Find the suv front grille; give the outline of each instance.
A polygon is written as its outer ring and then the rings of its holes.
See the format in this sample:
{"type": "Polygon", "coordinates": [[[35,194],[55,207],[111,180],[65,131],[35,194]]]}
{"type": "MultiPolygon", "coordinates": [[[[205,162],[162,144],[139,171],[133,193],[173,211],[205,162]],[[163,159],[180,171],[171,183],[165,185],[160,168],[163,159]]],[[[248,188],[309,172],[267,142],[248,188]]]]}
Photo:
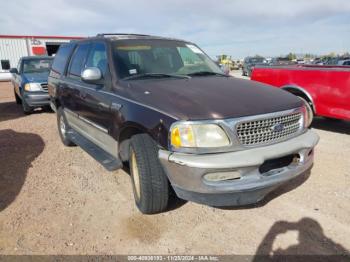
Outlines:
{"type": "Polygon", "coordinates": [[[43,91],[48,91],[48,84],[46,83],[42,84],[41,85],[41,89],[42,87],[43,91]]]}
{"type": "Polygon", "coordinates": [[[242,145],[247,146],[252,146],[264,144],[269,144],[286,139],[293,136],[301,130],[302,126],[302,113],[300,112],[290,114],[267,118],[248,121],[239,123],[236,127],[236,132],[239,140],[242,145]]]}

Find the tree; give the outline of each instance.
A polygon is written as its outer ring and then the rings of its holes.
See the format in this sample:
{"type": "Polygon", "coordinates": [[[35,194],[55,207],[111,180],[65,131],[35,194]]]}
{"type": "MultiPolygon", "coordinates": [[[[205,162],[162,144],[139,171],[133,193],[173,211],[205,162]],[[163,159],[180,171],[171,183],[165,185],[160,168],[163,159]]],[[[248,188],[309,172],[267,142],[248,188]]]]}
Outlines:
{"type": "Polygon", "coordinates": [[[296,54],[290,53],[287,55],[288,60],[290,60],[291,61],[296,59],[297,58],[296,54]]]}

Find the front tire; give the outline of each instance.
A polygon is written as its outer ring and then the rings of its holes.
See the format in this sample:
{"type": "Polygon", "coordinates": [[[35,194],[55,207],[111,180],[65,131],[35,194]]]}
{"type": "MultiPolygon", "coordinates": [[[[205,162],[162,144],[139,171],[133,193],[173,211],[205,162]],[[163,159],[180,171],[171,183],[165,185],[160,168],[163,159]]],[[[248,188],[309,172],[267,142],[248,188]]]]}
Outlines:
{"type": "Polygon", "coordinates": [[[14,89],[14,93],[16,104],[21,104],[22,102],[20,98],[17,94],[15,90],[14,89]]]}
{"type": "Polygon", "coordinates": [[[130,148],[129,163],[132,182],[135,202],[140,211],[145,214],[150,214],[159,213],[167,209],[169,197],[169,182],[158,158],[158,149],[153,139],[148,134],[138,134],[131,137],[130,148]]]}
{"type": "Polygon", "coordinates": [[[33,109],[33,108],[29,106],[23,97],[22,98],[22,102],[21,100],[22,104],[22,109],[24,114],[28,115],[32,113],[33,109]]]}
{"type": "Polygon", "coordinates": [[[57,111],[57,123],[59,135],[63,144],[66,146],[70,147],[71,146],[75,146],[75,144],[68,138],[67,134],[70,129],[62,108],[60,107],[57,111]]]}

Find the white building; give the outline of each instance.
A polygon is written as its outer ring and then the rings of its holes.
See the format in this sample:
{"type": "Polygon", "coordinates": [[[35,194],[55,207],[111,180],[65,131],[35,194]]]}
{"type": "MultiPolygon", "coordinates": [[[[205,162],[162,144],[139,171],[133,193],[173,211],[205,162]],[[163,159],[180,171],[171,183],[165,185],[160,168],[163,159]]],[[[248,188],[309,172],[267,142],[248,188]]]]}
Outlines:
{"type": "Polygon", "coordinates": [[[8,72],[9,69],[17,66],[19,59],[24,56],[41,55],[54,55],[57,51],[60,44],[68,42],[71,40],[80,39],[81,37],[52,36],[33,36],[23,35],[25,36],[17,35],[0,35],[0,80],[7,80],[11,76],[8,72]]]}

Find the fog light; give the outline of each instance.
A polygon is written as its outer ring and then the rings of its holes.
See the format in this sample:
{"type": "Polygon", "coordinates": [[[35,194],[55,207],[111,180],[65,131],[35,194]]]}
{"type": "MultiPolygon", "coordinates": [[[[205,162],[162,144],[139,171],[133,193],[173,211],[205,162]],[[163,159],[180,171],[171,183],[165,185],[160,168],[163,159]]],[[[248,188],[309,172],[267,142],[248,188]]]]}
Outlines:
{"type": "Polygon", "coordinates": [[[294,164],[300,164],[301,160],[301,158],[299,154],[295,154],[297,155],[294,155],[292,162],[294,164]]]}
{"type": "Polygon", "coordinates": [[[231,180],[240,179],[241,177],[240,173],[237,171],[232,171],[230,172],[219,172],[206,174],[204,177],[205,180],[212,182],[216,182],[220,181],[231,180]]]}

